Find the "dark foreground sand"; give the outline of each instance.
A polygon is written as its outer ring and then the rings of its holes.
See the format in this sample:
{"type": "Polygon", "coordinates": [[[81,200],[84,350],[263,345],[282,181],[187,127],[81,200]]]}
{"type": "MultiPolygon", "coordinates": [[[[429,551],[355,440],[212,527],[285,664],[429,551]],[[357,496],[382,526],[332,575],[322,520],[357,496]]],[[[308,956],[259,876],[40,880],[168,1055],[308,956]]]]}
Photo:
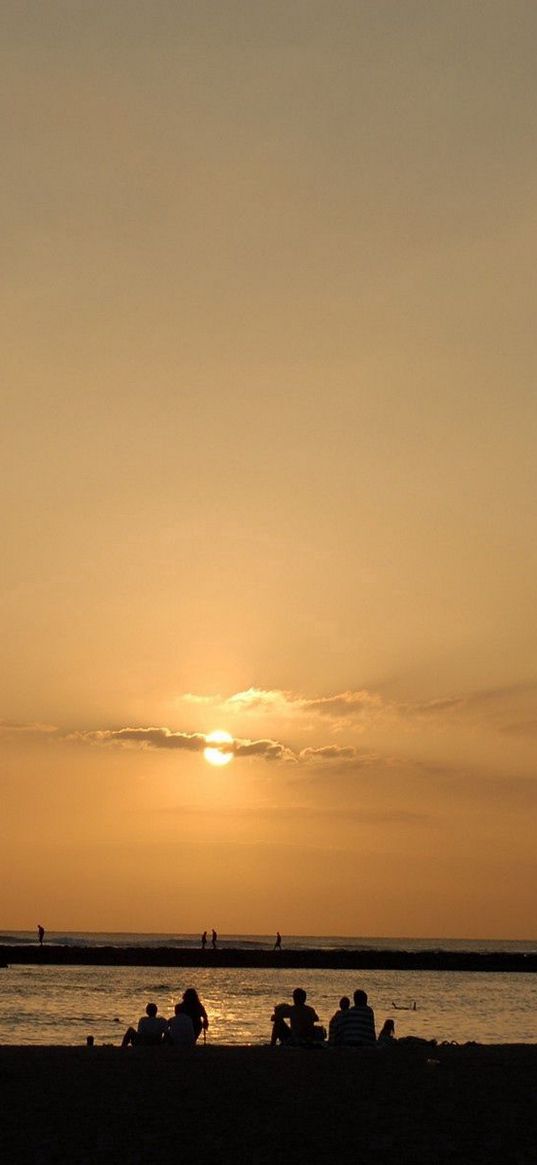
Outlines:
{"type": "Polygon", "coordinates": [[[534,1165],[537,1160],[537,1046],[470,1047],[409,1050],[399,1046],[384,1053],[347,1050],[198,1047],[191,1056],[167,1049],[0,1047],[0,1155],[2,1162],[30,1162],[40,1165],[56,1162],[124,1162],[128,1165],[175,1162],[214,1163],[224,1160],[255,1165],[315,1162],[432,1165],[444,1163],[534,1165]]]}

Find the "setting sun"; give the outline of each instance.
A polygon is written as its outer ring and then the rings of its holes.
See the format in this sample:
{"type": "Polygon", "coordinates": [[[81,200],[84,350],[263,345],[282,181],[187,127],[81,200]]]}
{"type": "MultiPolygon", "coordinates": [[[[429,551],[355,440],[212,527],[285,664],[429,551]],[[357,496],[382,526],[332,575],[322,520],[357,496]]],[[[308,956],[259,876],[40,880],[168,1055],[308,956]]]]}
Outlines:
{"type": "MultiPolygon", "coordinates": [[[[233,758],[233,751],[223,751],[221,747],[206,747],[204,750],[204,758],[211,764],[215,766],[224,766],[230,763],[233,758]]],[[[206,736],[208,743],[219,746],[231,744],[233,739],[228,732],[220,730],[215,730],[206,736]]]]}

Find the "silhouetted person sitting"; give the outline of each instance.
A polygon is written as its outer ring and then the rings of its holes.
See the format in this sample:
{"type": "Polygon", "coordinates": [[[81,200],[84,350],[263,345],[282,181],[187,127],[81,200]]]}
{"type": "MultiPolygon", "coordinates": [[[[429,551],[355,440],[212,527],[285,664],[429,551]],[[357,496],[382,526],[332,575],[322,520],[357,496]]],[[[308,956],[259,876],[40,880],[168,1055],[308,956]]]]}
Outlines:
{"type": "Polygon", "coordinates": [[[343,1013],[340,1019],[340,1043],[345,1046],[359,1046],[376,1045],[374,1014],[372,1008],[368,1005],[366,992],[357,989],[354,993],[354,1006],[343,1013]]]}
{"type": "Polygon", "coordinates": [[[194,1048],[196,1040],[193,1021],[190,1016],[185,1012],[181,1010],[182,1004],[177,1003],[175,1007],[175,1014],[168,1022],[167,1037],[170,1043],[175,1047],[188,1048],[194,1048]]]}
{"type": "Polygon", "coordinates": [[[335,1045],[341,1044],[340,1034],[341,1032],[341,1018],[344,1013],[350,1009],[350,1000],[347,996],[343,996],[339,1002],[339,1008],[332,1017],[329,1022],[328,1036],[330,1044],[335,1045]]]}
{"type": "Polygon", "coordinates": [[[132,1026],[128,1028],[123,1038],[122,1047],[130,1045],[143,1046],[154,1046],[162,1044],[168,1026],[166,1018],[157,1015],[158,1009],[156,1003],[148,1003],[146,1007],[146,1014],[140,1018],[136,1031],[132,1026]]]}
{"type": "Polygon", "coordinates": [[[381,1046],[396,1043],[395,1034],[395,1023],[393,1019],[387,1018],[379,1034],[377,1043],[381,1046]]]}
{"type": "Polygon", "coordinates": [[[271,1046],[275,1046],[279,1042],[283,1044],[291,1041],[291,1029],[286,1021],[289,1011],[289,1004],[281,1003],[274,1006],[273,1013],[271,1017],[272,1026],[271,1039],[271,1046]]]}
{"type": "Polygon", "coordinates": [[[206,1011],[198,996],[197,990],[192,987],[186,990],[183,994],[181,1003],[177,1005],[175,1010],[176,1014],[182,1014],[189,1017],[193,1026],[195,1040],[197,1040],[202,1030],[207,1031],[209,1023],[206,1011]]]}
{"type": "Polygon", "coordinates": [[[301,988],[296,988],[293,993],[293,1004],[279,1004],[275,1006],[272,1018],[273,1026],[271,1038],[271,1046],[275,1045],[278,1040],[282,1043],[292,1043],[296,1045],[310,1045],[323,1040],[325,1036],[324,1029],[314,1027],[319,1021],[319,1017],[313,1008],[306,1004],[307,993],[301,988]],[[289,1025],[284,1021],[289,1020],[289,1025]]]}

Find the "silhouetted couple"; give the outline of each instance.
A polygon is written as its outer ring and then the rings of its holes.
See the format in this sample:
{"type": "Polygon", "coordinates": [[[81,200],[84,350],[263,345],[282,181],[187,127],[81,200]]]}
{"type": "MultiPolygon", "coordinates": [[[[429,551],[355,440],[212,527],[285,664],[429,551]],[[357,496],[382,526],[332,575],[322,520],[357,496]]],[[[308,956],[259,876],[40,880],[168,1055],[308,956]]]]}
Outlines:
{"type": "Polygon", "coordinates": [[[366,992],[362,990],[355,990],[354,995],[354,1006],[350,1006],[350,999],[345,996],[341,998],[339,1008],[330,1021],[329,1028],[329,1039],[331,1044],[338,1046],[350,1046],[355,1047],[375,1045],[376,1041],[374,1013],[372,1008],[368,1005],[366,992]]]}
{"type": "Polygon", "coordinates": [[[137,1029],[129,1026],[123,1038],[122,1047],[133,1046],[158,1046],[165,1043],[184,1048],[193,1047],[202,1031],[207,1031],[209,1024],[207,1014],[194,987],[184,991],[182,1002],[175,1005],[173,1017],[168,1020],[163,1016],[158,1016],[158,1006],[154,1003],[147,1003],[146,1014],[139,1019],[137,1029]]]}

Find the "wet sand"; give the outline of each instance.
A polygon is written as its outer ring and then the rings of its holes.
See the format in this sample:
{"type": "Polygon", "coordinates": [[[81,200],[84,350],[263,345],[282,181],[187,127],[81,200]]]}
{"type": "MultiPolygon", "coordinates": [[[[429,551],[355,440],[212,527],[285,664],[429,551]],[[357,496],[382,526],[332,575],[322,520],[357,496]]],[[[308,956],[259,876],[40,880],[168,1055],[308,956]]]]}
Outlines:
{"type": "Polygon", "coordinates": [[[230,948],[203,951],[199,949],[161,946],[153,947],[117,947],[113,946],[89,947],[47,944],[42,947],[36,945],[19,944],[0,947],[0,960],[6,964],[147,966],[178,967],[258,968],[370,970],[419,970],[505,972],[537,972],[537,953],[479,952],[435,950],[415,951],[376,949],[334,949],[269,950],[230,948]]]}
{"type": "Polygon", "coordinates": [[[191,1055],[168,1049],[0,1047],[0,1085],[3,1102],[0,1142],[3,1160],[44,1165],[58,1162],[81,1163],[123,1162],[127,1165],[192,1161],[203,1165],[224,1160],[253,1165],[299,1165],[324,1162],[385,1165],[453,1165],[535,1165],[537,1135],[537,1046],[467,1046],[459,1047],[374,1050],[198,1047],[191,1055]]]}

